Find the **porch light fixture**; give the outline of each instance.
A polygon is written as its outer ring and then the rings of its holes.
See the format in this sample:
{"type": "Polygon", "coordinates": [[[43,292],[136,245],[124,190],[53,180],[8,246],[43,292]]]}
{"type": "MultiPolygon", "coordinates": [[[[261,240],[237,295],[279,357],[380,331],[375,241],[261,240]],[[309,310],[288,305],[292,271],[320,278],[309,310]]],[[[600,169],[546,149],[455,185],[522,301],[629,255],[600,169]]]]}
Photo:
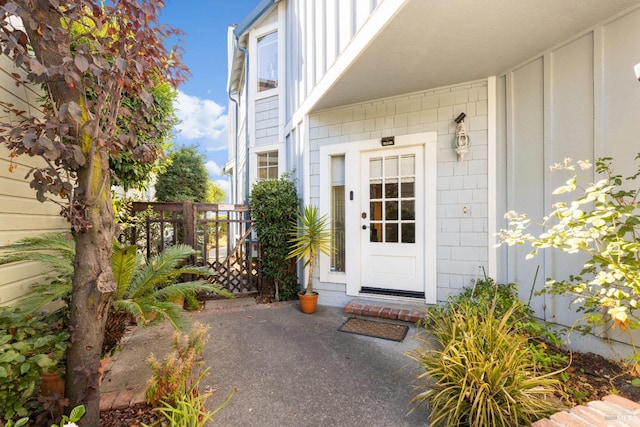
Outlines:
{"type": "Polygon", "coordinates": [[[457,124],[455,138],[455,142],[456,148],[455,150],[458,155],[460,161],[463,161],[465,156],[468,151],[470,146],[468,133],[464,124],[464,120],[467,115],[463,112],[458,115],[458,117],[454,120],[457,124]]]}

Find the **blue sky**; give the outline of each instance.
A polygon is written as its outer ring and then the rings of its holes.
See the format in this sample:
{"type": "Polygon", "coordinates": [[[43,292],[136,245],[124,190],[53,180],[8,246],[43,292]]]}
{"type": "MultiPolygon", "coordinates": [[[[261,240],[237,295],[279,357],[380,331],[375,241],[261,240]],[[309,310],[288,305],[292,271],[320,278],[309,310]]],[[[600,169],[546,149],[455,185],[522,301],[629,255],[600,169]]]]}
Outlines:
{"type": "Polygon", "coordinates": [[[220,175],[220,168],[227,160],[227,116],[228,100],[226,91],[227,71],[227,29],[229,25],[238,24],[258,5],[260,0],[165,0],[165,6],[160,17],[160,22],[185,31],[183,61],[191,70],[191,77],[179,87],[177,113],[181,123],[177,128],[175,145],[196,145],[205,157],[206,165],[211,179],[223,187],[229,195],[227,178],[220,175]]]}

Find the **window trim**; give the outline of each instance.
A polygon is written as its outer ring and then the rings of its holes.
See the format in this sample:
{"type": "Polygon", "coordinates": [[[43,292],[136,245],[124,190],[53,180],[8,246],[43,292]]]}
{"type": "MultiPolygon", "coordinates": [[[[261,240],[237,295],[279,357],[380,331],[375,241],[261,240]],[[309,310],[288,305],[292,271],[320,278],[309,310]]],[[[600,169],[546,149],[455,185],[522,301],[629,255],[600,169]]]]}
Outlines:
{"type": "Polygon", "coordinates": [[[281,57],[283,53],[281,48],[281,31],[277,23],[272,23],[272,24],[261,27],[254,31],[251,36],[250,47],[250,51],[255,53],[252,60],[254,64],[250,66],[250,80],[249,89],[253,96],[254,101],[280,94],[281,87],[283,83],[283,74],[281,57]],[[277,33],[276,41],[277,45],[278,65],[278,74],[277,78],[278,82],[278,87],[262,91],[258,91],[258,74],[256,65],[258,60],[258,40],[263,37],[264,37],[272,33],[277,33]]]}
{"type": "MultiPolygon", "coordinates": [[[[267,160],[275,157],[276,161],[276,166],[275,164],[276,172],[276,180],[280,175],[280,171],[281,167],[280,160],[280,153],[278,149],[271,150],[263,150],[255,152],[256,172],[256,181],[267,179],[275,179],[273,178],[260,178],[260,169],[266,169],[267,171],[274,166],[270,165],[263,167],[260,166],[259,159],[261,155],[267,155],[267,160]]],[[[266,175],[269,175],[268,171],[266,175]]]]}
{"type": "Polygon", "coordinates": [[[280,84],[279,62],[278,35],[278,29],[275,30],[256,37],[256,77],[254,82],[255,88],[257,94],[261,94],[265,92],[272,92],[278,89],[280,84]],[[260,63],[261,59],[260,50],[260,40],[273,35],[275,36],[275,40],[271,41],[271,44],[275,44],[275,49],[276,59],[275,63],[276,71],[275,80],[276,86],[271,88],[267,88],[263,90],[260,90],[260,63]]]}

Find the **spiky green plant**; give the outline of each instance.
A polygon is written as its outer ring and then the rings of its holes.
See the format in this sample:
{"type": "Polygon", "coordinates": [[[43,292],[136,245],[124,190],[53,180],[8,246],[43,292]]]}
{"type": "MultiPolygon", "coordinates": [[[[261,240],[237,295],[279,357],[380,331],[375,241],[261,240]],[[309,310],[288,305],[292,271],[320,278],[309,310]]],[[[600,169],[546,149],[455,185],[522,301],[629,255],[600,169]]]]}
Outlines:
{"type": "Polygon", "coordinates": [[[3,246],[1,250],[0,265],[28,262],[41,264],[46,271],[41,279],[20,303],[21,309],[26,313],[32,313],[50,302],[67,299],[70,295],[72,280],[74,272],[73,262],[75,255],[75,242],[70,234],[60,233],[48,234],[37,237],[30,237],[24,238],[14,243],[3,246]]]}
{"type": "Polygon", "coordinates": [[[513,315],[517,308],[513,307],[498,316],[495,301],[486,311],[486,315],[478,316],[477,308],[470,304],[462,304],[440,316],[430,313],[429,330],[436,338],[436,345],[422,336],[422,345],[406,354],[423,367],[424,371],[417,379],[423,383],[421,392],[413,398],[413,403],[429,405],[432,425],[437,426],[461,425],[466,426],[504,426],[527,425],[560,409],[560,405],[552,395],[560,390],[559,382],[554,373],[538,372],[527,345],[527,336],[514,329],[513,315]]]}
{"type": "Polygon", "coordinates": [[[200,292],[213,292],[220,295],[231,297],[230,293],[219,285],[210,283],[205,279],[182,282],[176,281],[181,275],[194,275],[207,277],[213,273],[211,269],[189,265],[183,266],[184,261],[190,256],[195,254],[194,249],[187,245],[175,245],[154,256],[145,262],[136,245],[123,246],[114,241],[112,263],[117,285],[112,305],[115,309],[125,311],[131,314],[138,323],[153,324],[163,320],[169,320],[174,327],[179,330],[184,326],[184,311],[182,307],[172,302],[177,297],[185,295],[195,295],[200,292]]]}
{"type": "MultiPolygon", "coordinates": [[[[188,257],[195,253],[193,249],[186,245],[175,245],[145,261],[135,246],[123,246],[114,240],[112,259],[112,265],[117,284],[112,301],[112,307],[116,310],[122,310],[130,314],[139,325],[147,326],[167,319],[178,330],[185,324],[184,310],[178,305],[168,301],[180,295],[194,295],[199,292],[206,291],[230,297],[230,293],[219,285],[202,280],[180,282],[176,280],[183,274],[203,276],[207,277],[213,272],[208,268],[182,265],[188,257]]],[[[0,265],[18,262],[32,262],[43,263],[48,270],[45,279],[34,285],[32,289],[21,302],[21,306],[25,312],[33,312],[56,300],[68,300],[71,292],[75,251],[75,241],[63,234],[49,234],[38,237],[26,238],[4,247],[5,254],[0,257],[0,265]]]]}
{"type": "Polygon", "coordinates": [[[292,223],[291,230],[290,250],[287,258],[306,259],[305,266],[309,265],[309,274],[305,294],[310,295],[314,294],[312,286],[313,274],[317,259],[320,253],[324,253],[329,256],[334,250],[332,246],[333,236],[331,231],[327,227],[328,219],[327,215],[319,216],[318,208],[314,206],[305,206],[303,212],[298,215],[298,220],[292,223]]]}

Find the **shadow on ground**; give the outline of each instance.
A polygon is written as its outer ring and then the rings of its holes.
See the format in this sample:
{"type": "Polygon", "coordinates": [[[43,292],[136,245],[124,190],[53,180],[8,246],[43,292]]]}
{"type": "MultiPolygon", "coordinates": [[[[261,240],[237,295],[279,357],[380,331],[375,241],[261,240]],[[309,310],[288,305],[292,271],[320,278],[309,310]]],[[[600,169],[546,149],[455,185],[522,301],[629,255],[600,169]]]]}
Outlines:
{"type": "MultiPolygon", "coordinates": [[[[209,376],[201,382],[202,387],[217,390],[206,405],[211,411],[222,403],[233,389],[237,389],[234,398],[215,418],[215,424],[229,426],[354,426],[358,425],[381,426],[426,426],[426,412],[423,407],[411,413],[412,405],[408,402],[415,393],[413,380],[421,371],[402,353],[416,346],[414,326],[402,343],[336,331],[346,318],[341,309],[321,306],[314,315],[300,313],[297,303],[277,305],[254,305],[252,300],[236,301],[208,304],[207,309],[190,315],[192,321],[198,321],[209,325],[211,338],[204,351],[205,365],[211,367],[209,376]]],[[[164,324],[150,329],[137,329],[116,356],[103,382],[102,393],[128,389],[143,390],[151,372],[145,361],[151,351],[160,357],[167,352],[173,330],[170,325],[164,324]]]]}

